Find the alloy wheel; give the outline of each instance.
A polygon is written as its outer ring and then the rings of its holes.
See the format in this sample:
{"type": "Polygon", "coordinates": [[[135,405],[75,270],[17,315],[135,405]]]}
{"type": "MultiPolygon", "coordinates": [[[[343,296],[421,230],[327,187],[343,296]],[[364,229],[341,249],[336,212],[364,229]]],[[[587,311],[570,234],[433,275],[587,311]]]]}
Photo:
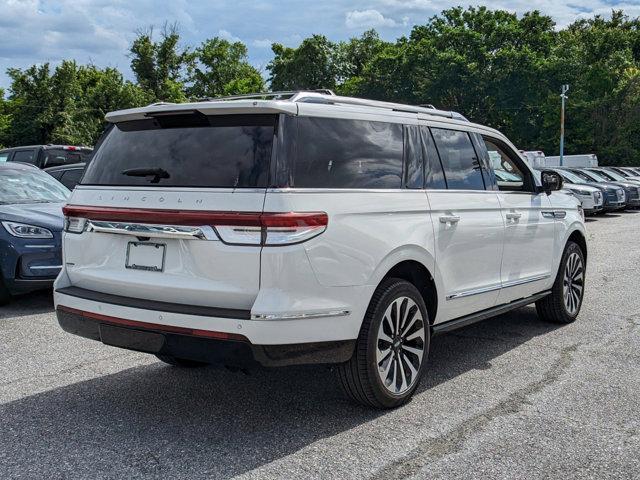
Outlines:
{"type": "Polygon", "coordinates": [[[379,377],[386,389],[394,395],[401,395],[410,389],[417,382],[425,348],[425,324],[419,307],[411,298],[403,296],[397,298],[388,306],[378,329],[376,355],[376,365],[379,377]]]}
{"type": "Polygon", "coordinates": [[[569,255],[566,262],[563,281],[563,292],[565,308],[570,315],[576,315],[579,310],[583,296],[584,282],[584,268],[583,261],[579,254],[574,252],[569,255]]]}

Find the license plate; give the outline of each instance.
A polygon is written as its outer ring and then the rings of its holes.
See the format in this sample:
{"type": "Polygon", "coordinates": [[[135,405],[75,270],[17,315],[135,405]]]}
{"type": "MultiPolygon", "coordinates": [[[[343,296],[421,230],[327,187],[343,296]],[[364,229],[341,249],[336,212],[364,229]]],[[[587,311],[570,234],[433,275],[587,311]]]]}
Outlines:
{"type": "Polygon", "coordinates": [[[129,269],[133,269],[162,272],[164,268],[165,254],[166,244],[142,242],[128,242],[125,267],[129,269]]]}

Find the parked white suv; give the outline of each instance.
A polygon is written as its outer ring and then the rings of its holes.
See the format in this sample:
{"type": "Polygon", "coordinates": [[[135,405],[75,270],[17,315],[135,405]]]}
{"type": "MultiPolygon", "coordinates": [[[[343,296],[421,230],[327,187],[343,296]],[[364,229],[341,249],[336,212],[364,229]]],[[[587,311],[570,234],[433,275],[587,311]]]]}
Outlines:
{"type": "Polygon", "coordinates": [[[185,367],[210,363],[238,367],[336,362],[345,393],[360,403],[382,408],[396,407],[409,399],[426,367],[431,336],[535,302],[542,319],[568,324],[577,317],[583,297],[587,251],[583,220],[575,198],[555,191],[563,184],[558,173],[543,171],[539,181],[511,143],[498,131],[470,122],[458,114],[426,108],[343,97],[317,92],[295,92],[182,104],[159,104],[107,114],[110,125],[81,181],[65,208],[64,267],[55,284],[55,305],[63,330],[115,346],[152,353],[167,363],[185,367]],[[509,174],[507,182],[496,179],[493,164],[509,174]]]}

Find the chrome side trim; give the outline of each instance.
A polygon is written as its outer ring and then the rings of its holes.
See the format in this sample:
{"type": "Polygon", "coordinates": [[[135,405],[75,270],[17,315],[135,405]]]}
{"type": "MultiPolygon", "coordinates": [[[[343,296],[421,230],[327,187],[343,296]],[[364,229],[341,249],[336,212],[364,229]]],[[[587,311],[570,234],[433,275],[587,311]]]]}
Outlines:
{"type": "Polygon", "coordinates": [[[48,245],[25,245],[25,248],[30,248],[34,249],[39,248],[55,248],[55,245],[51,244],[46,244],[48,245]]]}
{"type": "Polygon", "coordinates": [[[495,285],[493,286],[483,287],[481,288],[459,292],[447,295],[445,300],[450,300],[486,293],[502,289],[502,285],[495,285]]]}
{"type": "Polygon", "coordinates": [[[336,311],[317,312],[294,314],[251,314],[251,320],[286,320],[309,319],[315,318],[336,317],[346,316],[351,314],[351,311],[347,310],[334,310],[336,311]]]}
{"type": "Polygon", "coordinates": [[[33,270],[40,270],[57,269],[61,269],[62,267],[62,265],[55,265],[51,266],[34,266],[28,267],[28,269],[33,270]]]}
{"type": "Polygon", "coordinates": [[[172,238],[186,240],[208,240],[217,241],[219,240],[212,227],[208,226],[183,226],[161,225],[121,222],[105,221],[88,220],[84,231],[92,232],[129,235],[140,237],[159,238],[172,238]]]}
{"type": "Polygon", "coordinates": [[[499,285],[484,287],[476,289],[453,293],[446,296],[446,300],[451,300],[486,293],[502,289],[530,283],[546,279],[550,277],[550,274],[542,274],[534,276],[505,282],[499,285]]]}
{"type": "Polygon", "coordinates": [[[542,274],[534,276],[525,278],[506,282],[503,281],[502,288],[509,288],[515,286],[521,285],[538,281],[550,278],[552,276],[549,274],[542,274]]]}

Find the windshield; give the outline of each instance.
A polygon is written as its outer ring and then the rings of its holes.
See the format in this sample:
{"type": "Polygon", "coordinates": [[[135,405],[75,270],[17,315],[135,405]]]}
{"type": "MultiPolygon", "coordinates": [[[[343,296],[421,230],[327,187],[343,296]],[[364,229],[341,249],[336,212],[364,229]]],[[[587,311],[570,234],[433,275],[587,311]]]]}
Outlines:
{"type": "Polygon", "coordinates": [[[569,182],[572,183],[580,184],[585,182],[585,179],[581,178],[577,175],[569,171],[563,170],[557,172],[563,177],[563,178],[569,182]]]}
{"type": "Polygon", "coordinates": [[[596,182],[606,182],[611,181],[599,175],[592,171],[583,171],[577,170],[579,171],[573,171],[576,175],[591,183],[596,182]]]}
{"type": "Polygon", "coordinates": [[[15,169],[0,169],[0,204],[16,204],[65,202],[71,192],[51,176],[34,168],[29,170],[15,169]]]}
{"type": "Polygon", "coordinates": [[[82,184],[122,186],[199,187],[252,188],[267,186],[276,115],[228,115],[206,116],[197,112],[192,114],[170,115],[145,120],[122,122],[113,126],[96,151],[82,180],[82,184]]]}
{"type": "Polygon", "coordinates": [[[623,176],[617,172],[610,170],[602,171],[598,170],[598,173],[612,180],[617,181],[627,181],[627,178],[623,176]]]}

